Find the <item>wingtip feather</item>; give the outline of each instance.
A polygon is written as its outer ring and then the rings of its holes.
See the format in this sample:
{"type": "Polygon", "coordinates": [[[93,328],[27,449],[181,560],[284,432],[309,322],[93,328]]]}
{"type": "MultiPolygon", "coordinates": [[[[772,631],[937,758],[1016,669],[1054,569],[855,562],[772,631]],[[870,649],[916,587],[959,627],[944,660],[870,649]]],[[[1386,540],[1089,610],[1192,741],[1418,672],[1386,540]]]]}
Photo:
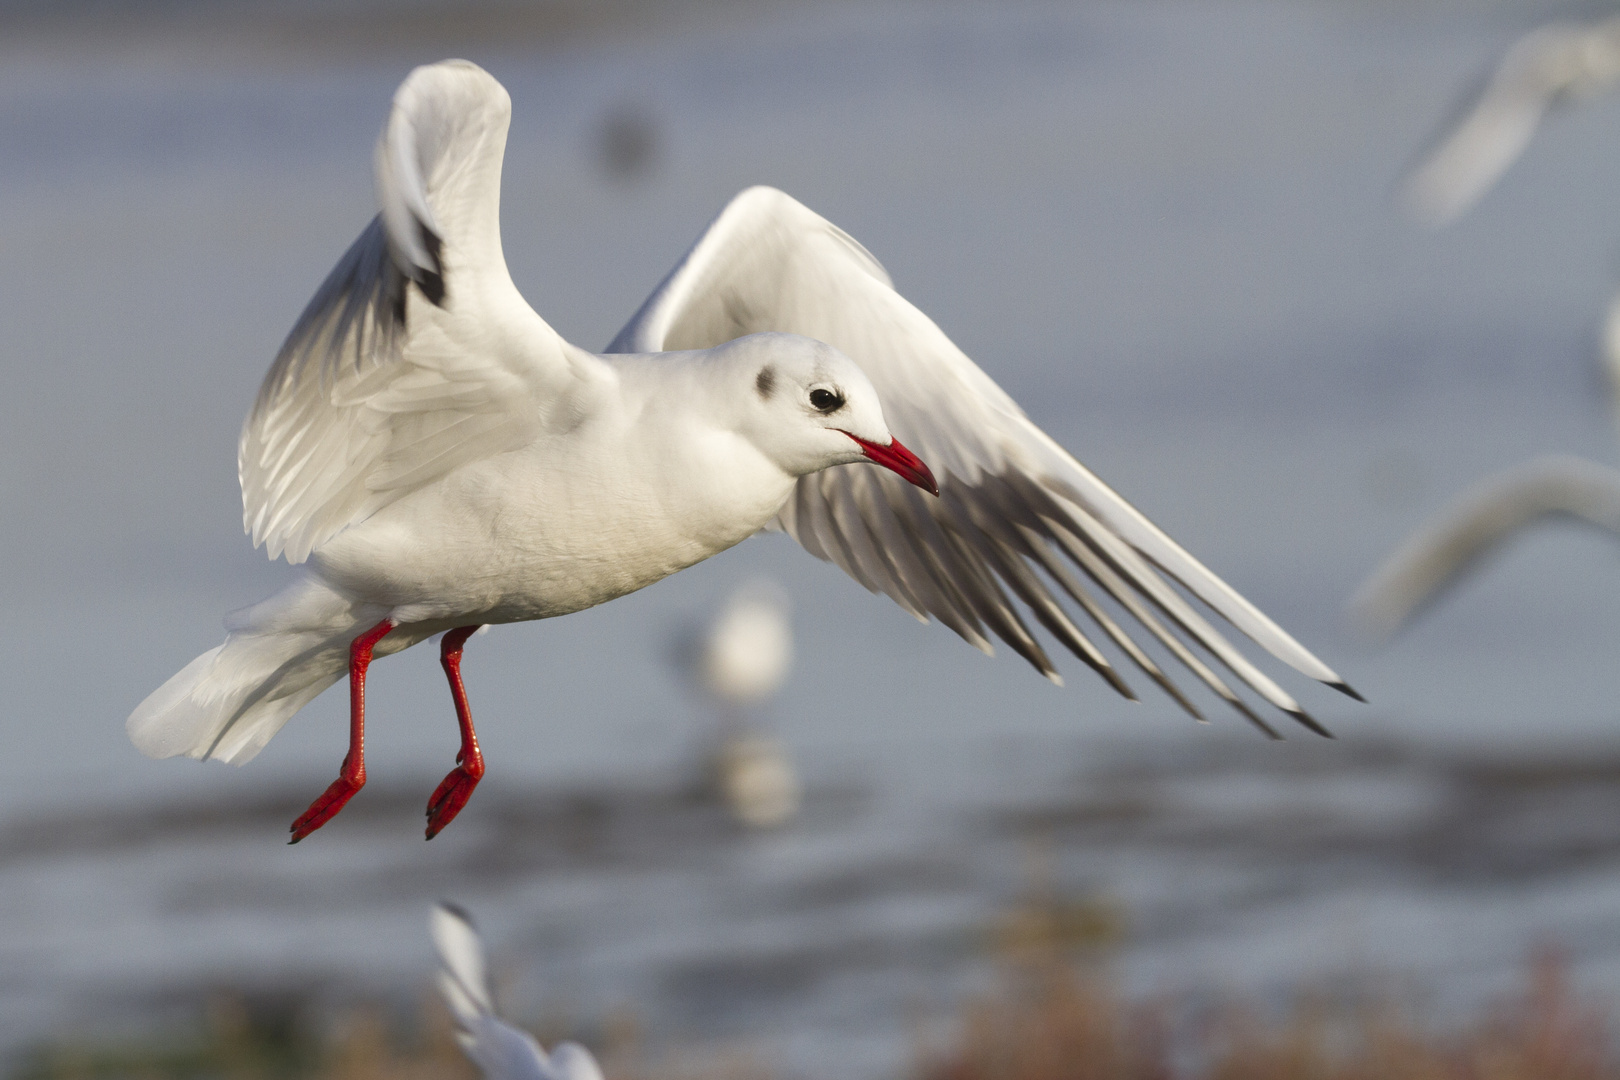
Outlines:
{"type": "Polygon", "coordinates": [[[1366,704],[1367,700],[1357,691],[1346,682],[1340,681],[1338,682],[1332,682],[1325,684],[1332,688],[1360,703],[1366,704]]]}
{"type": "Polygon", "coordinates": [[[1319,736],[1329,739],[1336,739],[1333,733],[1313,718],[1302,709],[1284,710],[1300,724],[1319,736]]]}

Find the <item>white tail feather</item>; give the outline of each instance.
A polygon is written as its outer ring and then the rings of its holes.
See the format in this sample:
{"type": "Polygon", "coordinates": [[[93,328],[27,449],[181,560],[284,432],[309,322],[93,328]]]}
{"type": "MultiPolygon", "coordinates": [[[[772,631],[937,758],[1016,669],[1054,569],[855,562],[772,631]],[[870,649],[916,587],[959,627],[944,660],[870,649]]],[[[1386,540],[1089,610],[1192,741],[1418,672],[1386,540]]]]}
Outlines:
{"type": "Polygon", "coordinates": [[[353,603],[307,574],[275,596],[227,617],[226,642],[196,658],[142,702],[128,718],[126,729],[136,748],[149,757],[187,756],[242,764],[257,754],[294,713],[346,673],[348,644],[358,621],[353,603]]]}

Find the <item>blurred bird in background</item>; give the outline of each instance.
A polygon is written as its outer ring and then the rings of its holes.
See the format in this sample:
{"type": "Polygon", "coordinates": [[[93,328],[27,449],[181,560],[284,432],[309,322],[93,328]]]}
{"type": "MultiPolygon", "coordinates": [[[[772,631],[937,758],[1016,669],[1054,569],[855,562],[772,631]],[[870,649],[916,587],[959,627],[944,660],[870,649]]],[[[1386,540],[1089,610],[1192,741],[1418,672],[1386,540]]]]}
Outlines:
{"type": "Polygon", "coordinates": [[[604,1080],[602,1071],[590,1051],[575,1042],[559,1042],[548,1055],[532,1035],[504,1022],[496,1015],[489,986],[483,946],[466,913],[452,905],[440,903],[431,914],[431,933],[443,964],[438,976],[439,988],[455,1020],[457,1043],[488,1080],[604,1080]]]}
{"type": "MultiPolygon", "coordinates": [[[[1418,222],[1434,229],[1449,225],[1469,211],[1523,153],[1538,128],[1559,106],[1587,101],[1620,87],[1620,15],[1590,24],[1552,23],[1531,31],[1510,48],[1463,119],[1420,164],[1403,187],[1403,202],[1408,213],[1418,222]]],[[[1610,303],[1601,336],[1602,358],[1620,426],[1620,298],[1618,294],[1610,303]]]]}
{"type": "Polygon", "coordinates": [[[1620,15],[1591,24],[1551,23],[1526,34],[1509,49],[1460,124],[1452,128],[1407,180],[1402,196],[1407,210],[1418,222],[1437,228],[1452,223],[1473,207],[1522,153],[1539,126],[1555,108],[1565,103],[1585,101],[1620,86],[1620,15]]]}
{"type": "MultiPolygon", "coordinates": [[[[1448,225],[1471,209],[1524,151],[1537,128],[1559,105],[1587,100],[1620,86],[1620,15],[1591,24],[1551,23],[1526,34],[1508,50],[1469,111],[1410,176],[1403,190],[1404,207],[1415,220],[1434,229],[1448,225]]],[[[1351,602],[1352,619],[1367,633],[1379,638],[1397,631],[1491,551],[1525,527],[1546,519],[1570,519],[1620,534],[1620,470],[1568,455],[1545,455],[1481,481],[1445,506],[1398,547],[1357,590],[1351,602]]],[[[1620,424],[1620,298],[1611,302],[1601,336],[1601,353],[1618,428],[1620,424]]]]}
{"type": "Polygon", "coordinates": [[[690,675],[718,716],[718,736],[706,763],[708,785],[741,824],[755,829],[783,825],[797,813],[801,799],[801,785],[782,743],[763,729],[761,715],[789,675],[793,661],[793,638],[787,593],[773,581],[757,579],[746,582],[733,592],[694,648],[687,650],[690,675]]]}

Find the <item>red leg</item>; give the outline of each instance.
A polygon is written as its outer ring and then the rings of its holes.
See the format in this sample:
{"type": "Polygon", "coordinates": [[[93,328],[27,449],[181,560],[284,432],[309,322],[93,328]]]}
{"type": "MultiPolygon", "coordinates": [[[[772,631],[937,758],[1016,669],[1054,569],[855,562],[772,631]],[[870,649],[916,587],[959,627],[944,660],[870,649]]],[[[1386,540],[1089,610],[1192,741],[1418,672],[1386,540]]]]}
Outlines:
{"type": "Polygon", "coordinates": [[[364,741],[364,706],[366,673],[373,656],[373,648],[395,626],[391,620],[386,619],[351,641],[349,670],[351,707],[349,750],[341,767],[339,778],[291,825],[292,836],[289,843],[296,844],[321,827],[337,814],[365,784],[364,741]]]}
{"type": "Polygon", "coordinates": [[[457,756],[458,765],[445,777],[431,797],[427,809],[426,839],[430,840],[461,812],[484,773],[485,767],[471,718],[460,669],[463,646],[468,638],[480,628],[477,624],[453,629],[444,634],[441,645],[441,662],[451,689],[461,735],[461,748],[457,756]]]}

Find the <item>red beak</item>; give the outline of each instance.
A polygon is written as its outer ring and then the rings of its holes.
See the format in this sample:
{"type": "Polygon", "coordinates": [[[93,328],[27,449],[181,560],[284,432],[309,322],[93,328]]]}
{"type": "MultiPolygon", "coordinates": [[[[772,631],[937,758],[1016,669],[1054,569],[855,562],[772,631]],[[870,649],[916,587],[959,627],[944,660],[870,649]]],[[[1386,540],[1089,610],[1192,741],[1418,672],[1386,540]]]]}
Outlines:
{"type": "Polygon", "coordinates": [[[886,447],[843,432],[859,445],[864,455],[873,462],[891,470],[909,482],[937,497],[939,489],[935,478],[927,466],[897,439],[892,439],[886,447]]]}

